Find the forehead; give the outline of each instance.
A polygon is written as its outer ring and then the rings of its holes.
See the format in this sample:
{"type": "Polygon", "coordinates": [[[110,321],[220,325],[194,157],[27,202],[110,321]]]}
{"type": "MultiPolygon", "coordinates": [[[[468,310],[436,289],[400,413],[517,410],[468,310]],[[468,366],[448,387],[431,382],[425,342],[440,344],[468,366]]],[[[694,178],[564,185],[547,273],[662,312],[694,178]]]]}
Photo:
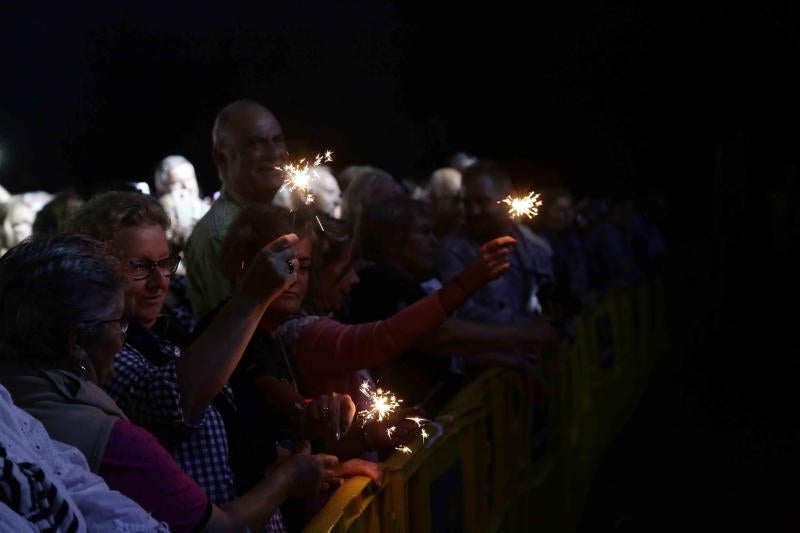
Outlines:
{"type": "Polygon", "coordinates": [[[183,163],[171,169],[170,172],[171,177],[181,179],[195,179],[195,174],[194,169],[192,165],[187,163],[183,163]]]}
{"type": "Polygon", "coordinates": [[[464,185],[464,196],[468,198],[489,197],[490,198],[503,195],[507,192],[501,185],[496,183],[493,179],[486,175],[482,175],[467,181],[464,185]]]}
{"type": "Polygon", "coordinates": [[[130,259],[137,259],[158,260],[163,258],[169,254],[169,248],[164,229],[158,225],[143,225],[141,226],[131,226],[119,228],[115,234],[112,244],[114,249],[123,256],[130,259]]]}
{"type": "Polygon", "coordinates": [[[269,138],[274,136],[283,134],[282,128],[276,117],[271,113],[265,109],[249,107],[241,110],[231,122],[229,129],[229,133],[238,140],[242,140],[253,137],[260,137],[269,138]]]}

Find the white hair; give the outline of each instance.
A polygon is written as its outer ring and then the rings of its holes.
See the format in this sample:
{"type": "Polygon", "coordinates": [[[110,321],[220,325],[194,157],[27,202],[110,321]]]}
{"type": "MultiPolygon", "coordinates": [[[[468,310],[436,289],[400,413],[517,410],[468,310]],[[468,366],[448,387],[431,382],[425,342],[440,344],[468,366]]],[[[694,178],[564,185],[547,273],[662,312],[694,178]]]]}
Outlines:
{"type": "Polygon", "coordinates": [[[458,194],[462,185],[462,174],[456,169],[448,167],[444,167],[436,170],[431,175],[427,188],[428,197],[431,198],[435,197],[454,196],[458,194]]]}
{"type": "Polygon", "coordinates": [[[171,177],[171,172],[173,169],[183,165],[189,165],[194,173],[194,168],[188,159],[181,155],[169,155],[163,159],[157,168],[154,174],[154,180],[156,192],[158,196],[166,194],[170,191],[171,177]]]}

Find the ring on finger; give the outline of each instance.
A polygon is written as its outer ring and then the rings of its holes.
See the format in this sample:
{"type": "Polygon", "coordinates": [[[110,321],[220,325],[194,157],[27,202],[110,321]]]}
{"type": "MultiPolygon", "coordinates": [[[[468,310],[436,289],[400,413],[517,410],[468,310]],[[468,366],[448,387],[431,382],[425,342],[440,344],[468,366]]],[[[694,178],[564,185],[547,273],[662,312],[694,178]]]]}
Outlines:
{"type": "Polygon", "coordinates": [[[287,261],[287,265],[288,271],[290,274],[295,272],[295,266],[294,259],[291,259],[287,261]]]}

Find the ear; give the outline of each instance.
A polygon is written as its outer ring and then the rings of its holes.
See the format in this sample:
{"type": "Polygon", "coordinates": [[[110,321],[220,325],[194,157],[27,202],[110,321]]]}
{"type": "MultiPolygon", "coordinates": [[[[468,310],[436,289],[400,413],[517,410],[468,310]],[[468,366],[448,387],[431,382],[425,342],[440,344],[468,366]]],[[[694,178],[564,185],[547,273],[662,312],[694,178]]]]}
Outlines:
{"type": "Polygon", "coordinates": [[[82,360],[87,358],[87,354],[84,349],[80,344],[81,338],[81,331],[77,328],[71,328],[67,335],[67,352],[71,360],[82,360]]]}
{"type": "Polygon", "coordinates": [[[215,145],[212,149],[212,158],[218,170],[220,177],[226,175],[227,159],[227,155],[223,149],[219,145],[215,145]]]}

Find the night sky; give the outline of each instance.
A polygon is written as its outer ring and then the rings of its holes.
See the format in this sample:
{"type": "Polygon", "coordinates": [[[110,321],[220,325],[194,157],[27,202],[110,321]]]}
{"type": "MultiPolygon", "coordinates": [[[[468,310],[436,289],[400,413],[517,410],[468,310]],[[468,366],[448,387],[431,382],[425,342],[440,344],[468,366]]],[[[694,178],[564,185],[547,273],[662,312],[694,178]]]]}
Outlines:
{"type": "Polygon", "coordinates": [[[642,8],[629,3],[612,8],[564,6],[554,2],[518,9],[484,6],[427,7],[371,2],[225,4],[83,3],[49,5],[30,1],[4,5],[0,31],[3,54],[0,93],[0,182],[14,193],[41,187],[53,191],[70,185],[88,193],[96,183],[151,178],[154,165],[166,154],[181,153],[193,161],[205,191],[219,188],[210,155],[210,130],[214,115],[226,103],[241,96],[255,98],[274,110],[284,125],[294,155],[329,148],[335,151],[335,169],[357,163],[382,166],[399,178],[421,179],[459,149],[503,161],[520,184],[539,186],[566,182],[582,195],[661,187],[676,201],[702,212],[710,202],[715,144],[743,129],[754,147],[766,146],[767,160],[793,149],[796,144],[798,31],[796,10],[790,7],[766,10],[723,8],[642,8]]]}

